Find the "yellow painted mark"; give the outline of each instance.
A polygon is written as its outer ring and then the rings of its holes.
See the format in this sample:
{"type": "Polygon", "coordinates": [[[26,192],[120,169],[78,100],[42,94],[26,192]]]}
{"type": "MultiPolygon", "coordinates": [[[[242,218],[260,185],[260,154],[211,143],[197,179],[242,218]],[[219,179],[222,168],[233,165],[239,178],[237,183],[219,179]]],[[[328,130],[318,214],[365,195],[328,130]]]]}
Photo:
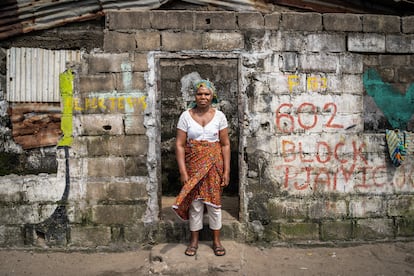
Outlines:
{"type": "Polygon", "coordinates": [[[299,76],[295,75],[289,75],[288,78],[288,86],[289,92],[292,92],[294,88],[295,87],[299,85],[300,84],[298,80],[299,78],[299,76]]]}
{"type": "Polygon", "coordinates": [[[70,69],[59,75],[59,86],[63,104],[61,124],[61,129],[63,133],[63,137],[58,141],[58,146],[71,146],[73,141],[73,126],[72,122],[73,120],[72,116],[73,112],[73,83],[74,77],[70,69]]]}

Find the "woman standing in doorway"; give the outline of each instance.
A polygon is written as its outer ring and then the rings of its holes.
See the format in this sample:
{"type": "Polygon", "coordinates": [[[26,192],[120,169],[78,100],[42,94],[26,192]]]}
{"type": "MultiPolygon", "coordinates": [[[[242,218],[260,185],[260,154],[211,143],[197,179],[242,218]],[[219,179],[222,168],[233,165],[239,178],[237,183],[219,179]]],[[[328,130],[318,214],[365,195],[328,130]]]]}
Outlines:
{"type": "Polygon", "coordinates": [[[217,101],[216,92],[213,84],[208,80],[200,80],[194,84],[195,98],[195,106],[181,114],[177,125],[176,148],[176,157],[183,186],[172,208],[182,220],[189,220],[191,236],[190,244],[185,251],[186,255],[193,256],[197,253],[199,237],[199,232],[203,227],[203,221],[204,207],[208,209],[209,227],[213,233],[213,250],[215,255],[224,256],[226,252],[220,241],[220,230],[222,226],[221,205],[221,189],[229,184],[230,172],[230,143],[228,133],[228,124],[224,113],[212,107],[212,102],[217,101]]]}

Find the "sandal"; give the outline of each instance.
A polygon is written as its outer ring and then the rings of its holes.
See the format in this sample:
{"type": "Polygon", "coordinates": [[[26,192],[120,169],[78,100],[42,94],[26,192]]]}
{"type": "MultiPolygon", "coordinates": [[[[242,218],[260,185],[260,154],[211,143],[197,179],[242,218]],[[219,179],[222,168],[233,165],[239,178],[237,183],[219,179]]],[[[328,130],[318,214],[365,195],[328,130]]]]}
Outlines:
{"type": "Polygon", "coordinates": [[[224,256],[226,253],[226,251],[224,247],[220,245],[221,246],[213,246],[213,250],[215,255],[218,256],[224,256]]]}
{"type": "Polygon", "coordinates": [[[195,256],[197,252],[198,247],[196,246],[188,246],[185,251],[185,255],[190,256],[195,256]]]}

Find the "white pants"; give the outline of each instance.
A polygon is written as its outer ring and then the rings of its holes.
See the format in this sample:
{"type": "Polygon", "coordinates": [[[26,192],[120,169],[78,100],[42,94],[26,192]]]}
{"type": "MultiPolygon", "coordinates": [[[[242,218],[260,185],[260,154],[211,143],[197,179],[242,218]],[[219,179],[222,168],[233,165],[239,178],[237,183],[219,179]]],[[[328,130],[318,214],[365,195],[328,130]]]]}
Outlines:
{"type": "Polygon", "coordinates": [[[213,230],[220,230],[222,226],[222,215],[221,208],[215,208],[208,204],[204,204],[202,200],[194,200],[190,206],[189,215],[189,223],[190,231],[200,231],[203,227],[204,205],[207,207],[209,222],[209,228],[213,230]]]}

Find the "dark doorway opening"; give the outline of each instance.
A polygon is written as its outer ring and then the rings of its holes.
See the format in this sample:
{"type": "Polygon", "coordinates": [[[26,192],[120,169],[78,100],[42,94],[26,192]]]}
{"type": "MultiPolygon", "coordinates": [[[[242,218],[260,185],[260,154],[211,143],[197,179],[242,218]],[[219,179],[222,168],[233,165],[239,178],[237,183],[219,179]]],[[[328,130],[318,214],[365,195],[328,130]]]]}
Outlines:
{"type": "Polygon", "coordinates": [[[159,67],[160,79],[159,77],[161,116],[161,171],[162,219],[169,219],[170,209],[175,197],[179,192],[181,188],[180,177],[175,157],[175,145],[176,127],[179,116],[188,106],[194,99],[192,84],[195,80],[201,78],[211,80],[215,85],[219,98],[219,102],[215,107],[225,113],[229,124],[229,134],[231,142],[231,178],[229,186],[224,189],[223,194],[223,218],[238,219],[239,207],[239,153],[239,138],[240,134],[239,125],[238,82],[238,59],[234,58],[161,58],[159,61],[159,67]]]}

